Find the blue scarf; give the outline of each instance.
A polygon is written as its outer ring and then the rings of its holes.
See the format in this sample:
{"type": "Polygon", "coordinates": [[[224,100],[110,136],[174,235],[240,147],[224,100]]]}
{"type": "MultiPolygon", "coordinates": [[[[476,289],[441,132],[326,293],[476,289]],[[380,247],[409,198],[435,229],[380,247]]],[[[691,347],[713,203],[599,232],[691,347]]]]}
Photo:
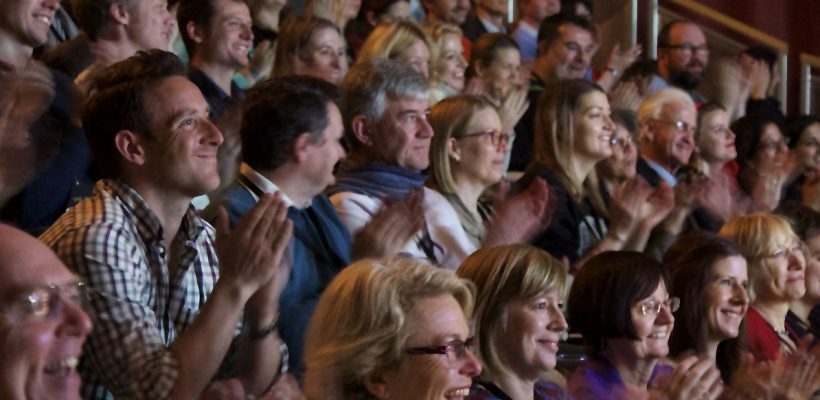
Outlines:
{"type": "Polygon", "coordinates": [[[338,172],[336,176],[336,183],[328,188],[328,194],[331,195],[342,192],[351,192],[379,198],[386,197],[396,200],[404,199],[409,194],[411,190],[422,186],[426,179],[425,175],[405,168],[377,163],[372,163],[338,172]]]}

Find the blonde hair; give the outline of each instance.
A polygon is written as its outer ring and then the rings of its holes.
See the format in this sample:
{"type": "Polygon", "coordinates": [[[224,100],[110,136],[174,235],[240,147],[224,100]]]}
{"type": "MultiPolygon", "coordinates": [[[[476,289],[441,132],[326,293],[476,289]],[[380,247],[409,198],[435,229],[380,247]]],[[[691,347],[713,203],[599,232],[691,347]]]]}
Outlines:
{"type": "MultiPolygon", "coordinates": [[[[447,35],[456,35],[460,40],[463,35],[462,30],[456,25],[438,21],[431,21],[421,25],[427,34],[429,39],[429,46],[431,54],[431,65],[434,65],[442,53],[441,49],[443,45],[444,37],[447,35]]],[[[433,87],[438,84],[440,80],[435,68],[431,68],[428,80],[433,87]]]]}
{"type": "Polygon", "coordinates": [[[582,79],[560,80],[545,88],[538,101],[535,123],[535,131],[533,155],[532,161],[544,165],[555,174],[565,187],[575,202],[580,203],[588,195],[593,205],[600,214],[607,215],[603,199],[598,188],[598,180],[596,170],[592,169],[584,182],[578,182],[568,173],[574,157],[575,149],[575,124],[574,115],[584,96],[594,92],[605,93],[597,84],[582,79]]]}
{"type": "Polygon", "coordinates": [[[372,399],[362,382],[372,372],[396,367],[405,359],[404,349],[408,331],[406,316],[419,300],[440,295],[453,295],[468,319],[472,310],[474,289],[470,282],[459,278],[451,271],[437,268],[416,260],[396,257],[383,259],[359,261],[342,270],[322,294],[308,329],[305,351],[306,367],[305,388],[308,399],[372,399]]]}
{"type": "Polygon", "coordinates": [[[754,299],[756,287],[765,280],[772,278],[769,269],[769,260],[766,256],[774,253],[793,241],[800,241],[787,219],[781,216],[762,213],[756,213],[748,215],[735,217],[729,220],[720,230],[719,234],[732,240],[739,246],[742,254],[747,259],[750,288],[750,296],[754,299]]]}
{"type": "Polygon", "coordinates": [[[430,163],[431,179],[427,182],[430,186],[443,193],[456,193],[456,185],[453,179],[448,151],[448,143],[451,138],[456,138],[465,134],[475,114],[488,107],[497,112],[497,108],[481,96],[463,95],[446,98],[434,105],[428,116],[428,120],[434,132],[430,148],[430,163]]]}
{"type": "Polygon", "coordinates": [[[356,59],[356,64],[364,63],[374,59],[395,59],[412,46],[418,41],[422,41],[427,47],[430,53],[431,60],[437,56],[431,43],[430,39],[424,30],[418,24],[408,21],[403,20],[390,23],[382,23],[376,26],[372,32],[365,41],[356,59]]]}
{"type": "Polygon", "coordinates": [[[511,299],[531,299],[544,292],[557,291],[562,297],[566,279],[566,273],[561,263],[545,251],[528,245],[506,245],[476,251],[463,262],[457,271],[458,276],[472,281],[477,287],[475,311],[473,318],[474,334],[477,339],[477,354],[484,367],[485,374],[495,376],[510,373],[509,368],[502,364],[495,347],[497,328],[506,322],[506,305],[511,299]]]}

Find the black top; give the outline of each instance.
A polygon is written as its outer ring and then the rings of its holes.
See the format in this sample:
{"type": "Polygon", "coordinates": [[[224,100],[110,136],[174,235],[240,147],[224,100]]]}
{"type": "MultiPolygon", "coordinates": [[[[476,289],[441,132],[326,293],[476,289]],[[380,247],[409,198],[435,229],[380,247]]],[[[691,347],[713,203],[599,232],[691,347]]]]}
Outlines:
{"type": "Polygon", "coordinates": [[[231,81],[231,91],[230,95],[226,93],[212,80],[204,73],[193,66],[189,66],[188,77],[200,90],[209,106],[211,113],[211,117],[213,121],[218,121],[222,113],[230,106],[237,102],[241,102],[244,97],[244,91],[237,86],[235,82],[231,81]]]}

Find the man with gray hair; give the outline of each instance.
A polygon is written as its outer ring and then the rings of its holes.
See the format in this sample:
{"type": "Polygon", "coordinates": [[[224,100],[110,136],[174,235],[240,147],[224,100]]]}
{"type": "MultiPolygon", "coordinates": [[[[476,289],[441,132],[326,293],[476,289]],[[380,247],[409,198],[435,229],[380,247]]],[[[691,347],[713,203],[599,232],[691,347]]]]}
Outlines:
{"type": "Polygon", "coordinates": [[[659,186],[662,180],[672,187],[678,183],[675,174],[679,168],[687,164],[695,148],[696,108],[689,94],[679,89],[673,88],[667,88],[657,92],[645,100],[638,109],[638,119],[640,126],[640,156],[637,163],[637,172],[653,187],[659,186]]]}
{"type": "Polygon", "coordinates": [[[336,184],[330,188],[331,199],[342,221],[354,235],[372,220],[374,214],[389,203],[404,202],[417,211],[406,215],[411,221],[406,223],[419,225],[418,233],[399,251],[409,256],[428,260],[434,264],[455,269],[464,257],[474,250],[462,228],[456,213],[441,194],[423,187],[426,176],[421,172],[429,166],[429,152],[433,131],[427,120],[429,87],[424,77],[409,67],[390,60],[375,60],[355,65],[341,82],[342,95],[341,110],[350,152],[336,176],[336,184]]]}

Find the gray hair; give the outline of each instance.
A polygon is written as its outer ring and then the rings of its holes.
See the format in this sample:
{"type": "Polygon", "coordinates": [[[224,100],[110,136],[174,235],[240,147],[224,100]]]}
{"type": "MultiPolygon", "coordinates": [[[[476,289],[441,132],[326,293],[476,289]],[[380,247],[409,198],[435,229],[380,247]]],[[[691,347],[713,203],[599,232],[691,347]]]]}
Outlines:
{"type": "Polygon", "coordinates": [[[658,119],[660,116],[664,107],[668,104],[679,103],[694,110],[696,107],[690,95],[681,89],[670,87],[657,91],[641,103],[637,113],[638,120],[641,124],[649,120],[658,119]]]}
{"type": "Polygon", "coordinates": [[[365,62],[355,64],[339,84],[343,94],[340,109],[343,116],[346,133],[350,144],[355,146],[356,140],[352,136],[351,121],[355,116],[363,115],[370,121],[379,121],[382,117],[386,108],[388,97],[414,100],[427,102],[430,94],[429,84],[424,76],[407,65],[391,60],[376,59],[365,62]]]}

